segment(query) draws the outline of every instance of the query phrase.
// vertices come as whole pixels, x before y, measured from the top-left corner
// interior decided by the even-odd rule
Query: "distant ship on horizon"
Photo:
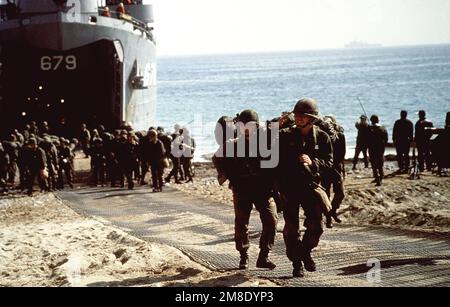
[[[376,43],[369,43],[361,41],[353,41],[345,45],[345,48],[354,49],[359,49],[374,48],[378,48],[382,47],[382,44]]]

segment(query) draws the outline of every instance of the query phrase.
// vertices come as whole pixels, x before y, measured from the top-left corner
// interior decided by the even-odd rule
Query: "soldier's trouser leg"
[[[332,203],[332,210],[335,212],[339,209],[341,204],[345,197],[344,187],[344,183],[343,180],[337,180],[333,182],[333,189],[334,193]]]
[[[5,170],[1,169],[1,166],[0,168],[0,189],[1,187],[4,191],[5,190],[7,185],[6,183],[6,179],[7,175]]]
[[[397,157],[399,168],[405,170],[405,169],[409,169],[410,164],[409,157],[409,153],[410,145],[407,143],[404,144],[400,143],[401,144],[397,144],[396,148],[397,152]]]
[[[278,190],[274,190],[272,194],[272,196],[275,202],[277,210],[278,213],[282,212],[285,206],[285,204]]]
[[[25,173],[25,169],[22,165],[22,167],[19,166],[19,184],[21,189],[25,189],[27,180],[26,171]]]
[[[235,215],[235,235],[234,235],[236,250],[238,250],[241,254],[246,253],[250,246],[248,232],[248,226],[251,212],[253,205],[249,197],[245,196],[240,193],[233,192],[233,199]]]
[[[98,183],[98,177],[99,173],[98,170],[98,166],[94,164],[92,167],[92,183],[95,185],[99,184]]]
[[[332,183],[330,178],[327,177],[329,176],[323,176],[322,181],[322,185],[324,188],[329,198],[331,198],[331,187]]]
[[[58,168],[58,173],[57,188],[59,189],[63,189],[64,187],[63,169],[63,168],[61,165],[59,169]]]
[[[163,185],[163,181],[164,167],[160,166],[159,168],[158,166],[158,174],[157,174],[159,185],[159,189],[162,189]]]
[[[378,182],[381,178],[380,179],[379,168],[379,160],[377,155],[373,153],[372,155],[371,153],[370,163],[371,161],[371,166],[373,174],[374,179]]]
[[[141,175],[140,179],[141,183],[143,183],[145,179],[146,174],[148,173],[149,165],[147,161],[141,161]]]
[[[188,179],[192,179],[191,167],[192,159],[193,158],[183,158],[185,157],[181,158],[182,164],[183,169],[185,178]]]
[[[402,170],[405,168],[404,162],[404,158],[402,148],[400,145],[396,145],[397,162],[398,164],[399,169]]]
[[[364,159],[364,164],[366,168],[367,168],[369,164],[368,153],[367,155],[368,151],[368,148],[366,147],[362,149],[362,151]]]
[[[99,166],[99,176],[100,184],[103,185],[105,184],[105,180],[106,172],[105,165],[103,164]]]
[[[432,168],[432,160],[431,155],[430,144],[426,144],[424,148],[424,156],[427,170],[431,170]]]
[[[35,180],[35,178],[39,176],[39,174],[34,172],[30,172],[27,178],[27,192],[30,196],[31,195],[33,191],[33,187]]]
[[[12,185],[14,185],[16,177],[17,167],[17,163],[15,162],[11,162],[8,168],[8,183]]]
[[[401,149],[402,151],[403,159],[403,163],[404,169],[409,169],[410,165],[409,153],[410,149],[410,145],[408,144],[403,144]]]
[[[353,160],[353,166],[355,167],[357,165],[360,153],[361,153],[361,148],[357,143],[355,150],[355,154]]]
[[[162,176],[163,168],[159,166],[155,165],[152,165],[151,168],[152,180],[152,184],[154,189],[162,189]]]
[[[304,222],[304,226],[306,230],[302,240],[303,249],[307,253],[313,249],[318,246],[320,238],[323,233],[322,216],[322,210],[321,206],[317,203],[313,201],[313,198],[308,197],[304,197],[301,202],[306,217]]]
[[[286,247],[286,254],[289,260],[295,263],[301,262],[302,254],[302,242],[300,236],[299,214],[299,210],[300,206],[298,201],[293,199],[288,199],[282,194],[282,198],[285,202],[285,207],[283,211],[283,216],[285,221],[285,225],[283,231],[283,236]]]
[[[419,169],[420,171],[424,171],[425,154],[425,150],[423,145],[417,144],[417,153],[418,151],[417,157]]]
[[[72,177],[73,169],[71,165],[72,164],[66,164],[68,165],[64,166],[64,171],[66,176],[67,184],[72,187]]]
[[[124,171],[125,177],[127,181],[128,187],[128,188],[132,188],[134,187],[133,178],[133,168],[131,167],[129,168],[125,168]],[[122,186],[122,183],[121,184]]]
[[[276,205],[274,201],[271,197],[267,196],[267,197],[261,199],[257,199],[254,203],[257,211],[260,213],[260,217],[262,224],[262,233],[260,239],[259,246],[262,251],[268,252],[272,250],[274,244],[276,233],[276,229],[278,218],[277,210]]]

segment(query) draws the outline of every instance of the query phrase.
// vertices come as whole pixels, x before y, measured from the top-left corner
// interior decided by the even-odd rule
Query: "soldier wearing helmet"
[[[318,197],[320,185],[320,174],[333,167],[333,153],[332,146],[329,136],[313,124],[319,119],[319,109],[316,101],[310,98],[302,98],[297,103],[293,111],[296,125],[280,130],[280,163],[278,169],[278,184],[281,197],[285,205],[283,209],[285,222],[283,233],[288,258],[293,264],[293,277],[303,277],[303,264],[305,269],[312,272],[316,270],[316,266],[311,256],[311,252],[318,244],[323,231],[322,221],[323,205],[326,199]],[[301,240],[299,228],[299,211],[300,205],[304,210],[306,217],[304,224],[306,231]]]
[[[365,168],[369,168],[368,167],[369,162],[367,153],[368,149],[369,135],[369,125],[367,116],[361,115],[359,121],[355,123],[355,127],[358,131],[356,143],[355,154],[353,160],[353,170],[356,170],[357,165],[360,153],[362,152],[364,161]]]
[[[41,190],[45,190],[46,186],[44,172],[47,163],[45,153],[42,149],[37,146],[37,140],[34,138],[30,138],[27,143],[27,148],[25,162],[26,160],[26,168],[28,172],[27,179],[27,193],[30,197],[33,192],[33,187],[35,179],[37,178]]]
[[[148,160],[151,172],[152,178],[153,192],[162,192],[163,184],[164,161],[165,153],[165,149],[164,145],[161,140],[158,139],[158,134],[156,130],[152,129],[148,131],[148,140],[149,138],[148,146]]]
[[[426,164],[427,171],[432,169],[432,165],[430,149],[430,139],[431,135],[427,132],[427,128],[431,128],[434,127],[432,122],[428,121],[426,118],[426,111],[422,110],[418,112],[419,119],[415,125],[415,140],[418,152],[418,158],[419,168],[421,172],[423,172]]]
[[[381,186],[382,180],[384,176],[383,168],[384,164],[384,156],[386,144],[388,141],[388,135],[387,131],[384,127],[379,124],[379,117],[376,115],[372,115],[370,119],[371,125],[369,128],[369,135],[370,139],[369,148],[369,155],[373,173],[374,181],[376,184],[376,186]]]
[[[212,160],[220,176],[224,178],[223,182],[228,178],[233,194],[233,200],[235,212],[235,245],[240,254],[239,269],[247,269],[249,261],[248,250],[250,246],[248,225],[253,205],[259,211],[263,228],[259,245],[260,251],[256,266],[262,268],[274,269],[276,265],[268,258],[274,243],[278,218],[276,205],[271,196],[274,175],[272,169],[266,169],[261,167],[262,158],[257,147],[252,145],[258,143],[258,135],[263,132],[259,127],[259,115],[253,110],[243,110],[236,119],[237,137],[226,141],[216,153]],[[225,155],[219,154],[220,152],[228,154]]]

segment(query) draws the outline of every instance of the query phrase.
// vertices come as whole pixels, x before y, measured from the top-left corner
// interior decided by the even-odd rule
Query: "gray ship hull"
[[[62,116],[69,122],[74,118],[72,125],[77,126],[81,121],[86,122],[92,126],[103,124],[112,129],[116,128],[123,122],[131,122],[136,129],[146,129],[153,124],[156,104],[156,53],[154,40],[147,33],[138,29],[131,23],[124,20],[87,14],[78,16],[79,20],[71,20],[69,15],[62,12],[36,16],[30,19],[13,20],[3,23],[0,29],[1,59],[2,64],[1,73],[2,92],[0,106],[2,119],[10,125],[16,122],[22,124],[31,120],[45,120],[56,123]],[[52,84],[61,88],[65,88],[65,92],[55,90],[47,96],[43,95],[47,89],[52,89]],[[41,108],[30,108],[30,97],[34,104],[41,104]],[[27,84],[22,84],[22,77],[31,75],[37,78],[24,78]],[[18,94],[23,89],[30,92]],[[75,110],[80,114],[74,115]],[[60,103],[59,107],[52,107]]]

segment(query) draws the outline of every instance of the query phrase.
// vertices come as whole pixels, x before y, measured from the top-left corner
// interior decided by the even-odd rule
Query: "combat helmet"
[[[317,103],[314,99],[308,98],[301,98],[296,104],[294,108],[293,113],[298,114],[302,114],[307,115],[315,119],[320,119],[319,114],[319,109]]]
[[[237,116],[238,121],[242,122],[242,123],[246,124],[250,122],[254,122],[259,123],[259,117],[257,112],[251,109],[248,109],[243,111]]]

